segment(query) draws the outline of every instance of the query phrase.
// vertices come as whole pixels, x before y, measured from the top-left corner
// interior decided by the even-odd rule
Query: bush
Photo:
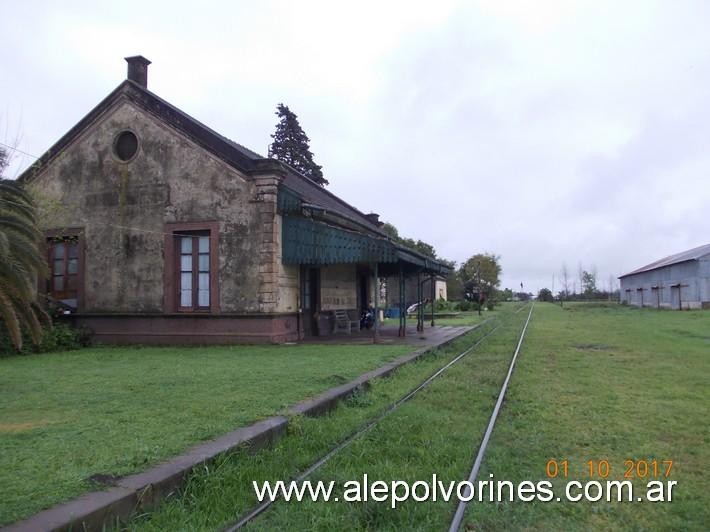
[[[552,292],[548,289],[547,288],[543,288],[539,290],[538,296],[538,300],[541,301],[549,302],[553,302],[554,300]]]
[[[458,305],[459,310],[463,311],[467,311],[471,310],[472,306],[472,303],[468,301],[464,300],[465,301],[461,301]]]
[[[457,309],[457,304],[440,298],[436,300],[435,307],[436,312],[448,311],[453,311]]]
[[[75,328],[63,323],[56,324],[51,328],[45,328],[43,332],[42,339],[38,345],[33,345],[27,334],[23,332],[23,346],[22,350],[18,352],[11,343],[8,335],[2,322],[0,322],[0,356],[6,356],[19,354],[26,355],[36,353],[42,353],[56,351],[80,349],[91,344],[91,331],[85,327]]]
[[[79,349],[83,347],[87,347],[91,342],[91,331],[84,327],[75,328],[65,324],[55,324],[52,329],[45,330],[40,344],[37,348],[37,352],[44,352]]]

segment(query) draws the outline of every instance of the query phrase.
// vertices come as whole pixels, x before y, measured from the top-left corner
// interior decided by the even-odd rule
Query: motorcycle
[[[360,322],[360,329],[367,329],[367,330],[371,329],[374,324],[375,315],[373,307],[369,307],[369,308],[365,310],[361,313]]]

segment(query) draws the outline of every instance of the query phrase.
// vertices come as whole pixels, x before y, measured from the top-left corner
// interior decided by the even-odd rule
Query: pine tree
[[[269,148],[269,156],[284,162],[288,164],[298,171],[318,184],[323,186],[328,184],[328,180],[324,178],[321,167],[314,162],[312,153],[309,146],[309,139],[299,124],[297,115],[281,102],[277,107],[276,114],[280,120],[276,127],[275,133],[271,135],[273,142]]]

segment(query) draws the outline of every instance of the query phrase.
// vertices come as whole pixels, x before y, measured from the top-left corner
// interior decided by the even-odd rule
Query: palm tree
[[[23,328],[35,344],[39,343],[42,335],[42,322],[50,324],[49,317],[37,303],[37,277],[46,273],[46,264],[40,250],[41,234],[39,230],[33,201],[29,194],[16,182],[0,178],[0,320],[4,322],[5,327],[13,344],[18,351],[22,348],[22,334]]]

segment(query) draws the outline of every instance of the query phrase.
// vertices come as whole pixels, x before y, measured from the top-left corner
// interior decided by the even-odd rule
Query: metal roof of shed
[[[672,255],[666,257],[651,263],[619,277],[622,278],[633,275],[684,262],[694,260],[698,260],[703,257],[710,254],[710,244],[706,244],[689,250]]]

